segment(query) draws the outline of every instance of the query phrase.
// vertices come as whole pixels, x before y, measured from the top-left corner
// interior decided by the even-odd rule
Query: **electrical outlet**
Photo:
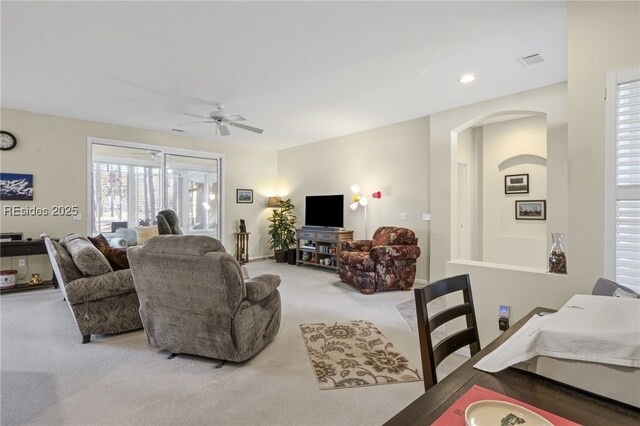
[[[400,220],[404,221],[408,220],[408,213],[406,212],[402,212],[400,215]]]
[[[18,261],[18,266],[21,267],[26,267],[26,259],[24,258],[20,258]]]
[[[423,213],[422,216],[422,220],[425,221],[431,221],[431,215],[428,213]]]
[[[499,318],[499,330],[504,331],[506,331],[509,327],[509,319],[507,318]]]

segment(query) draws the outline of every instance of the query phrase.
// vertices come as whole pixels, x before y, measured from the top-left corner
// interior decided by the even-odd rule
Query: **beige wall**
[[[479,187],[482,181],[477,179],[478,175],[478,159],[480,151],[474,140],[474,128],[469,128],[458,134],[457,154],[458,168],[458,183],[460,188],[466,187],[466,195],[461,192],[457,195],[460,201],[458,210],[452,211],[453,217],[452,219],[456,224],[458,238],[453,237],[452,246],[453,258],[473,260],[480,260],[481,247],[478,242],[481,232],[478,226],[479,200],[478,201]],[[460,166],[464,168],[466,175],[465,177],[460,176]]]
[[[501,332],[498,327],[499,305],[509,305],[511,309],[511,325],[537,306],[558,308],[572,296],[576,293],[576,289],[568,283],[570,277],[563,274],[549,274],[538,269],[480,262],[457,260],[448,263],[446,267],[447,275],[452,276],[463,274],[470,274],[481,345],[483,347],[499,336]],[[462,328],[464,320],[452,326],[447,325],[447,332],[452,333]],[[453,305],[462,302],[461,298],[447,297],[447,305]]]
[[[544,269],[473,261],[452,261],[452,233],[451,212],[457,208],[455,193],[453,189],[457,187],[457,175],[453,166],[457,160],[457,138],[451,136],[464,129],[482,122],[501,112],[529,111],[546,114],[547,124],[547,141],[556,127],[565,124],[567,119],[566,83],[542,88],[438,113],[431,115],[431,141],[430,170],[431,176],[449,176],[449,182],[432,180],[430,188],[433,219],[431,226],[431,280],[464,273],[470,274],[475,299],[477,303],[477,318],[483,341],[497,336],[497,315],[499,303],[512,306],[512,317],[514,321],[528,313],[531,306],[559,307],[567,299],[566,295],[575,293],[576,288],[570,285],[568,277],[546,273]],[[565,199],[554,211],[563,218],[568,205]],[[447,333],[456,331],[459,323],[447,327]],[[457,303],[456,298],[447,297],[447,305]],[[483,182],[483,188],[487,187],[487,182]],[[487,214],[485,205],[483,216]],[[480,139],[476,134],[475,141]]]
[[[551,123],[548,133],[550,143],[548,167],[557,167],[555,155],[568,157],[568,170],[558,169],[548,176],[551,181],[568,176],[568,186],[549,187],[548,199],[553,201],[555,211],[549,211],[549,232],[567,232],[567,251],[568,275],[558,275],[530,270],[516,270],[498,265],[489,266],[471,262],[450,262],[443,267],[445,274],[471,273],[481,338],[485,343],[498,335],[496,318],[499,303],[511,305],[512,322],[522,317],[534,306],[559,307],[573,294],[590,293],[596,280],[604,274],[604,80],[606,72],[640,65],[640,2],[568,2],[568,79],[567,104],[568,124]],[[432,141],[442,153],[449,147],[444,146],[442,131],[457,121],[445,112],[443,117],[431,116]],[[440,270],[445,257],[432,253],[432,269],[435,275]],[[557,209],[565,193],[568,205],[564,212]],[[434,228],[444,219],[434,210]],[[438,160],[444,158],[435,156],[432,149],[432,166],[437,170]],[[567,148],[553,143],[563,138],[567,134]],[[444,233],[439,226],[434,232]],[[466,118],[463,113],[458,119]]]
[[[456,211],[457,205],[453,188],[457,187],[457,171],[452,165],[457,162],[457,139],[452,142],[452,131],[457,132],[484,121],[493,115],[511,111],[526,111],[546,114],[548,129],[566,123],[566,84],[558,84],[542,88],[433,114],[431,118],[430,173],[432,177],[430,185],[424,190],[430,192],[432,211],[430,280],[440,279],[446,276],[446,262],[453,258],[452,245],[452,212]],[[563,206],[558,206],[559,215],[567,209],[566,200]],[[483,181],[483,186],[486,187],[487,183]],[[486,155],[483,151],[482,156]]]
[[[547,164],[536,164],[529,162],[518,162],[503,170],[499,169],[500,164],[521,155],[528,155],[547,160],[547,135],[546,116],[532,116],[483,126],[483,219],[483,261],[487,262],[543,268],[546,266],[547,221],[529,220],[515,220],[515,200],[547,200]],[[505,175],[529,174],[529,194],[504,194]]]
[[[34,201],[3,201],[0,216],[0,232],[21,231],[25,237],[37,238],[40,233],[45,232],[55,237],[60,237],[72,232],[86,235],[88,231],[87,218],[87,137],[94,137],[223,154],[224,226],[222,241],[229,252],[233,253],[235,246],[234,235],[240,218],[244,218],[251,233],[250,256],[269,255],[266,232],[267,220],[266,197],[276,192],[277,166],[276,151],[210,140],[199,139],[98,123],[6,109],[1,109],[0,116],[3,130],[10,131],[19,139],[16,149],[0,153],[0,163],[2,172],[34,174]],[[4,206],[14,206],[49,208],[54,205],[78,205],[83,220],[76,221],[69,217],[38,216],[12,217],[4,214]],[[20,270],[21,275],[34,272],[42,272],[43,276],[50,277],[51,271],[44,256],[34,256],[29,259],[29,271]],[[254,204],[235,204],[236,188],[249,188],[254,190]],[[2,259],[2,269],[17,265],[17,259]]]
[[[295,205],[299,225],[304,225],[304,201],[306,195],[333,194],[344,194],[346,199],[344,208],[345,228],[354,231],[354,238],[361,239],[365,237],[363,209],[359,208],[354,212],[349,209],[347,200],[351,197],[350,187],[356,182],[364,194],[370,194],[378,190],[382,192],[382,199],[371,199],[368,206],[368,237],[370,238],[377,227],[385,225],[406,227],[412,229],[418,236],[422,254],[418,261],[417,274],[418,279],[428,279],[428,222],[422,221],[422,213],[428,213],[427,195],[424,190],[427,181],[429,126],[429,118],[421,118],[342,137],[279,151],[278,156],[278,171],[281,194],[292,198]],[[408,221],[399,220],[402,212],[408,213]]]
[[[605,73],[640,65],[640,2],[568,2],[568,74],[569,118],[568,139],[569,171],[569,228],[567,256],[568,269],[572,282],[587,290],[604,272],[604,126],[605,121],[604,86]]]
[[[640,2],[568,2],[568,84],[560,84],[437,113],[432,116],[278,152],[95,123],[1,109],[2,127],[20,138],[18,149],[1,154],[2,171],[34,174],[36,199],[29,205],[78,204],[86,218],[86,137],[91,136],[222,153],[225,157],[225,245],[233,251],[232,234],[239,218],[245,218],[251,235],[251,255],[267,254],[265,196],[276,194],[293,197],[300,225],[304,216],[304,196],[310,194],[350,193],[350,186],[357,182],[365,192],[382,190],[383,198],[370,203],[368,234],[382,224],[406,226],[417,231],[423,253],[419,262],[418,278],[437,279],[447,275],[447,263],[452,257],[451,233],[454,204],[451,191],[456,182],[454,170],[456,147],[451,141],[451,131],[471,126],[476,119],[503,111],[535,111],[547,114],[549,144],[568,138],[568,149],[561,143],[549,149],[548,176],[558,183],[548,193],[548,232],[566,232],[569,275],[561,280],[548,274],[535,275],[551,293],[539,301],[560,306],[568,292],[589,292],[596,279],[604,273],[604,229],[603,225],[604,181],[604,76],[606,72],[638,65],[640,61]],[[86,220],[75,222],[68,218],[8,218],[2,215],[0,228],[3,232],[19,230],[32,237],[44,231],[56,236],[71,232],[87,233]],[[364,236],[362,210],[352,213],[345,205],[345,226],[356,231],[356,239]],[[235,205],[235,188],[254,188],[255,203],[251,205]],[[498,299],[517,277],[510,276],[487,291],[490,300]],[[514,311],[515,319],[524,314],[528,305],[518,305]],[[432,222],[421,222],[422,212],[432,213]],[[400,212],[408,212],[408,221],[400,221]],[[494,321],[487,318],[486,326],[495,327]],[[474,286],[483,291],[482,285],[474,280]],[[565,286],[554,290],[554,283]],[[569,158],[568,169],[562,165]],[[535,297],[526,303],[536,303]]]

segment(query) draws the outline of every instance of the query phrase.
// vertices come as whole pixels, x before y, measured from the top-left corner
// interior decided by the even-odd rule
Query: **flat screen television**
[[[343,228],[344,224],[344,195],[320,195],[306,196],[305,203],[305,226],[314,227],[320,227]]]

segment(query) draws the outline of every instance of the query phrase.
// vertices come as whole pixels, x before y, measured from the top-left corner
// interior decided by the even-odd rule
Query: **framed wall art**
[[[514,175],[505,175],[505,194],[516,194],[529,193],[529,174],[518,174]]]
[[[515,219],[520,220],[546,220],[546,200],[515,200]]]
[[[0,200],[11,201],[33,201],[33,174],[27,174],[5,173],[0,173]]]
[[[253,190],[247,189],[237,189],[236,192],[237,199],[236,200],[237,203],[253,203]]]

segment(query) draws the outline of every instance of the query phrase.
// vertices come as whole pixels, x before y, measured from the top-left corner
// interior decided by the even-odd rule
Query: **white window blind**
[[[136,166],[129,164],[123,164],[100,162],[93,162],[93,169],[93,223],[92,233],[112,232],[112,223],[127,222],[127,226],[131,227],[139,225],[154,225],[155,217],[160,208],[160,167],[146,166]]]
[[[107,232],[111,232],[111,226],[112,222],[128,222],[128,201],[129,169],[127,165],[93,162],[93,175],[92,224],[92,232],[96,233]]]
[[[615,281],[640,292],[640,80],[635,72],[635,79],[630,80],[617,78],[615,104],[615,251]]]
[[[135,207],[134,225],[140,225],[149,226],[155,224],[157,212],[161,210],[160,201],[160,175],[161,171],[160,167],[137,166],[134,168],[135,184],[133,190],[135,194],[135,199],[134,203]]]
[[[216,238],[222,235],[220,218],[222,210],[221,183],[222,155],[175,149],[153,149],[149,146],[126,143],[121,144],[90,138],[88,142],[91,150],[90,169],[91,192],[90,197],[90,209],[91,217],[89,233],[93,235],[100,233],[112,233],[116,228],[125,226],[129,228],[140,225],[155,225],[158,211],[171,208],[178,214],[181,228],[184,233],[210,235]]]

